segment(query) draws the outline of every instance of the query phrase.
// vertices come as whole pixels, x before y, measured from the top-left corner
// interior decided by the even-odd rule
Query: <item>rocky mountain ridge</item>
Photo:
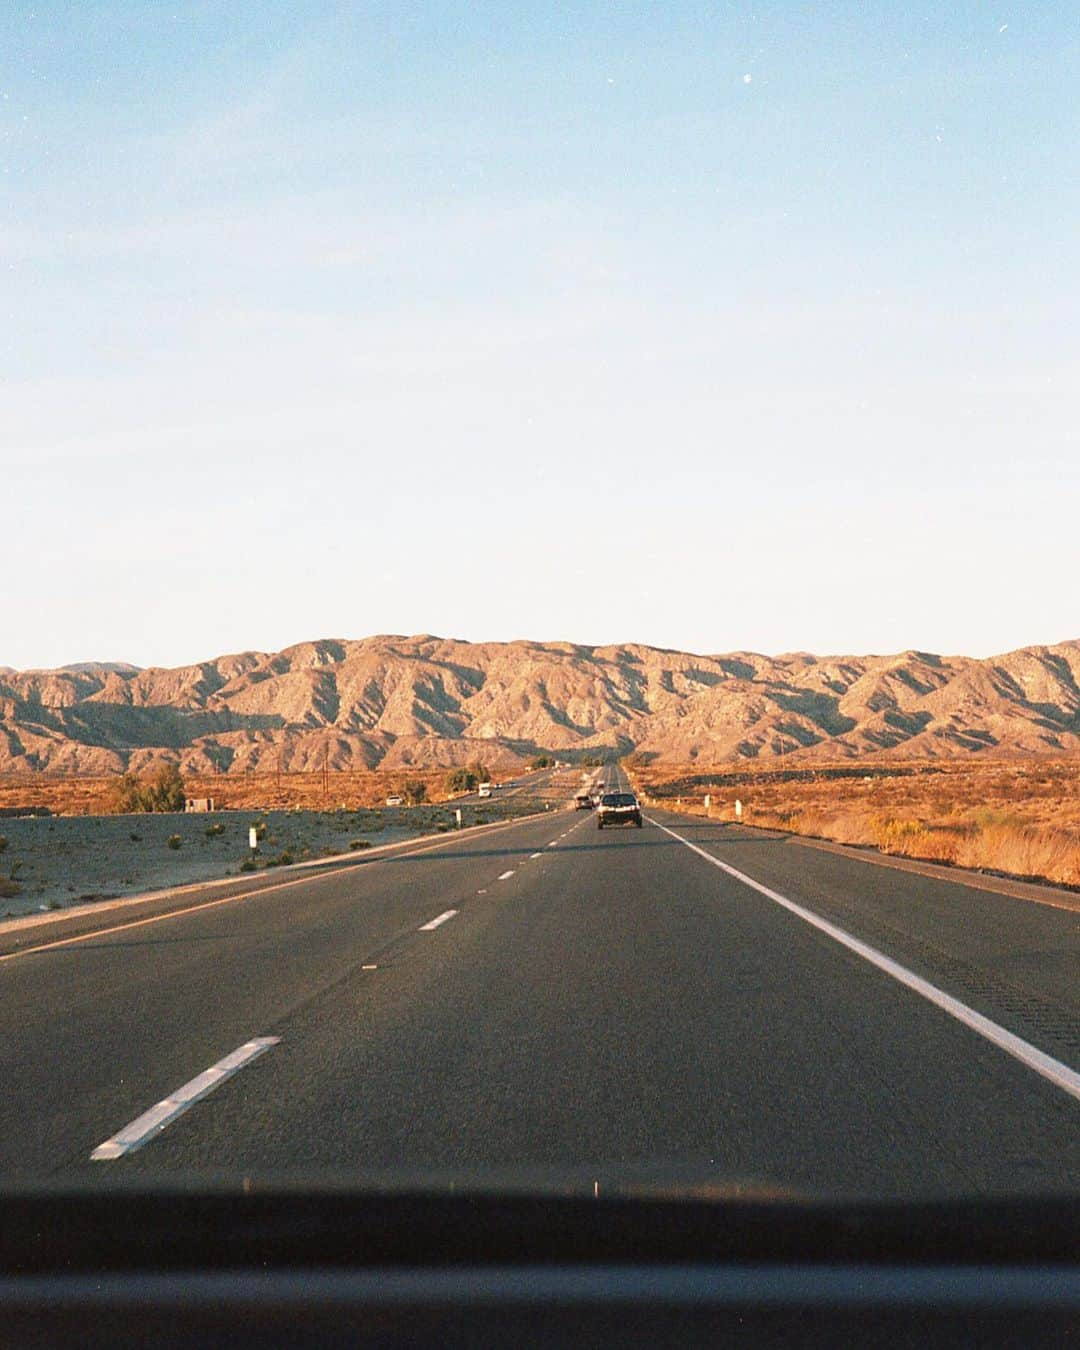
[[[111,774],[174,758],[186,772],[288,771],[459,764],[479,756],[489,763],[515,763],[537,752],[636,751],[655,760],[716,762],[794,756],[801,760],[1055,753],[1080,750],[1080,641],[1028,647],[993,658],[948,657],[915,651],[889,656],[816,657],[807,653],[699,655],[634,644],[594,647],[562,642],[471,643],[427,635],[305,642],[276,653],[244,652],[170,670],[88,662],[60,670],[19,672],[0,666],[0,773]]]

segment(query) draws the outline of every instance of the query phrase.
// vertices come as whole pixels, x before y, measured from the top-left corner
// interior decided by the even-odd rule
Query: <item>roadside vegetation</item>
[[[870,846],[888,854],[1080,888],[1080,758],[1060,757],[1041,759],[884,764],[872,761],[786,770],[744,771],[729,763],[710,771],[697,767],[630,765],[631,776],[648,799],[705,815],[704,795],[710,795],[709,818],[735,821],[735,800],[741,801],[746,824],[853,845]]]
[[[130,813],[175,812],[184,810],[186,797],[184,780],[175,764],[167,764],[160,767],[151,778],[142,778],[133,773],[126,773],[113,782],[111,794],[112,810],[117,813]]]
[[[447,775],[444,786],[447,796],[453,796],[468,792],[474,791],[481,782],[489,781],[490,775],[488,768],[483,762],[477,760],[464,767],[455,769]]]
[[[409,803],[433,805],[475,788],[477,783],[521,772],[521,764],[473,762],[461,769],[411,767],[405,770],[323,771],[202,774],[176,772],[181,788],[170,795],[176,806],[163,807],[144,804],[158,788],[156,773],[132,773],[110,778],[54,777],[39,773],[0,778],[0,807],[21,813],[38,810],[57,815],[107,815],[120,811],[183,810],[185,797],[213,798],[218,810],[352,810],[383,807],[388,796],[400,795]],[[450,786],[463,773],[472,787]]]

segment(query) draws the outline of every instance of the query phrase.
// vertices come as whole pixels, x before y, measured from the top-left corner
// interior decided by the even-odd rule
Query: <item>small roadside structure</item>
[[[209,813],[215,811],[215,802],[213,798],[185,798],[185,813]]]

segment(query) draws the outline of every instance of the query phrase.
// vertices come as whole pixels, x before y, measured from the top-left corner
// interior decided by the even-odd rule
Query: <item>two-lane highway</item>
[[[0,1165],[6,1177],[342,1176],[359,1181],[386,1170],[470,1177],[490,1169],[569,1169],[604,1186],[630,1180],[889,1196],[1075,1189],[1080,1178],[1080,1101],[1069,1087],[1080,1066],[1077,914],[860,863],[726,826],[655,812],[643,829],[597,830],[593,813],[563,811],[307,879],[259,896],[0,961],[0,999],[7,1033],[0,1047]],[[1047,1061],[1025,1060],[1009,1037]]]

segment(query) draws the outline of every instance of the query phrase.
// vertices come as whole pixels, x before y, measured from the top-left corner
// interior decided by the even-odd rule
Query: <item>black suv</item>
[[[600,800],[597,815],[597,824],[599,829],[604,828],[605,824],[621,824],[632,823],[640,828],[643,823],[640,805],[634,794],[623,792],[605,793]]]

